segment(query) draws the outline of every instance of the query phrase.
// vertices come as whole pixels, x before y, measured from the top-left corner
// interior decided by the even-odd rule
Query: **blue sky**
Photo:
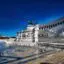
[[[15,36],[17,31],[19,31],[25,29],[27,25],[27,22],[24,21],[31,20],[35,20],[40,24],[44,24],[48,23],[53,20],[57,19],[63,16],[64,16],[64,1],[62,0],[0,0],[0,34],[7,36]]]

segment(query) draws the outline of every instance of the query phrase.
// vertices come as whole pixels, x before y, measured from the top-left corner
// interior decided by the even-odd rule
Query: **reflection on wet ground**
[[[29,56],[29,57],[32,56],[34,51],[35,51],[34,48],[30,47],[28,47],[22,46],[24,47],[18,46],[9,46],[11,47],[7,47],[2,53],[3,53],[1,57],[0,55],[0,64],[5,64],[19,60],[22,60],[24,57]]]

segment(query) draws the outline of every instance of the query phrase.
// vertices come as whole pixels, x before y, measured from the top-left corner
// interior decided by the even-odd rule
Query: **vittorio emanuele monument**
[[[50,43],[50,46],[55,47],[55,44],[57,48],[58,46],[59,45],[64,45],[63,41],[64,43],[64,17],[61,18],[60,18],[50,23],[43,25],[45,24],[32,24],[32,23],[27,26],[26,29],[27,30],[24,30],[17,32],[16,41],[17,44],[23,46],[23,45],[28,46],[34,46],[38,44],[39,45],[41,46],[39,47],[44,46],[48,46]],[[61,44],[61,43],[62,43],[63,44]]]

